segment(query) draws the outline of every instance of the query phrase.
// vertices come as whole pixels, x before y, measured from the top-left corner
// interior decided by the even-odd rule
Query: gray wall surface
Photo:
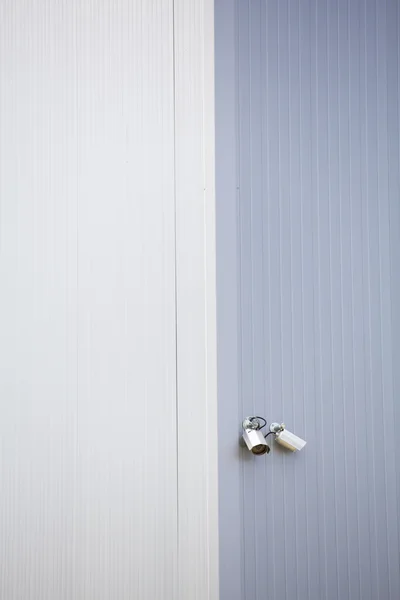
[[[397,436],[400,422],[400,258],[399,73],[400,9],[397,0],[300,0],[216,1],[216,129],[218,342],[220,438],[220,548],[221,600],[397,600],[400,596],[399,554],[400,458]],[[241,420],[250,413],[286,423],[288,428],[307,440],[307,447],[297,455],[273,447],[270,456],[254,457],[238,446]]]

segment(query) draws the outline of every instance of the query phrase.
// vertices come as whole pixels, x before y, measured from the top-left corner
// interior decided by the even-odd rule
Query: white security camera
[[[293,452],[299,451],[306,445],[306,441],[287,430],[284,423],[272,423],[267,434],[263,434],[262,429],[267,426],[267,421],[262,417],[252,416],[247,418],[242,422],[243,432],[243,439],[248,449],[255,455],[262,455],[270,452],[270,448],[266,442],[266,437],[274,434],[276,442]]]
[[[266,421],[260,417],[247,417],[243,422],[243,439],[248,449],[255,455],[262,455],[270,452],[270,448],[267,444],[264,436],[261,430],[262,427],[265,427]],[[264,421],[265,425],[261,425],[260,420]]]
[[[287,430],[286,429],[284,424],[280,425],[276,423],[272,423],[270,427],[270,432],[275,434],[275,438],[276,442],[293,452],[299,451],[306,445],[306,441]]]
[[[262,455],[266,453],[269,453],[270,449],[265,440],[263,433],[259,430],[252,429],[254,430],[245,430],[243,434],[243,438],[248,448],[253,454],[258,455]]]

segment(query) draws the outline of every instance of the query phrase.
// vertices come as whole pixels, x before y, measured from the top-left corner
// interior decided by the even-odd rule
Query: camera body
[[[275,435],[275,441],[279,444],[283,446],[293,452],[299,451],[306,445],[306,441],[287,430],[284,429]]]
[[[248,428],[244,430],[243,435],[243,439],[246,444],[247,448],[255,455],[262,455],[270,452],[270,448],[267,444],[264,436],[261,430],[253,428],[253,429]]]

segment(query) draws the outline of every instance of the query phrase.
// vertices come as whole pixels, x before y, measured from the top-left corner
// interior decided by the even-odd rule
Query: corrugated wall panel
[[[173,6],[171,1],[28,2],[18,0],[0,3],[1,72],[0,129],[1,208],[0,387],[1,484],[0,595],[3,600],[30,600],[132,598],[153,600],[177,598],[177,500],[174,141]]]
[[[220,457],[221,598],[247,600],[266,598],[395,600],[400,594],[399,551],[399,487],[400,457],[395,437],[399,421],[400,276],[397,267],[400,249],[399,82],[399,9],[397,1],[286,1],[216,2],[217,196],[217,225],[219,322],[219,394],[220,422],[229,424]],[[287,454],[275,446],[269,456],[254,459],[244,451],[240,459],[235,451],[239,430],[231,429],[247,414],[262,414],[269,420],[282,420],[309,443],[299,455]],[[224,267],[230,258],[236,265],[236,272]],[[233,381],[239,386],[239,397],[232,393]]]
[[[177,296],[177,386],[178,408],[177,413],[178,435],[178,566],[179,594],[172,600],[218,600],[218,557],[217,452],[216,317],[215,273],[214,94],[214,46],[213,42],[214,12],[214,0],[174,0],[175,45],[176,248]]]

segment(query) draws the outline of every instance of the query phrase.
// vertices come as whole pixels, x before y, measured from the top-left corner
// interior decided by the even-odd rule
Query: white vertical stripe
[[[216,356],[215,257],[214,106],[214,50],[213,46],[214,6],[212,0],[174,0],[175,32],[176,229],[177,271],[178,449],[178,490],[179,600],[213,600],[218,598],[217,456]]]

